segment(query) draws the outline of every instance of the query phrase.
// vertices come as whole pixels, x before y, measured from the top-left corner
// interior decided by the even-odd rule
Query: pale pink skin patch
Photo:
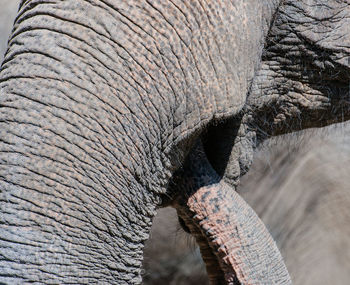
[[[291,284],[289,275],[279,251],[269,232],[250,206],[240,197],[232,187],[219,178],[206,159],[203,151],[193,157],[186,169],[186,175],[178,182],[177,187],[186,191],[187,197],[179,197],[174,205],[181,217],[200,246],[203,259],[206,264],[209,277],[211,284]]]

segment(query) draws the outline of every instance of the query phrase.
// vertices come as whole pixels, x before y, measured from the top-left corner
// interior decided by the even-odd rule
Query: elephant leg
[[[182,195],[177,198],[174,205],[179,215],[200,246],[202,255],[206,265],[211,284],[287,284],[291,283],[289,275],[278,249],[267,229],[251,207],[237,194],[235,190],[221,179],[212,168],[206,157],[201,144],[198,144],[189,156],[182,173],[175,180],[175,186]]]

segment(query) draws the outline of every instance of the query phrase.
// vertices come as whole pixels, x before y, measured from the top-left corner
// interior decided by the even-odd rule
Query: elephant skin
[[[0,249],[0,283],[78,283],[140,284],[143,251],[157,208],[168,205],[174,205],[189,231],[199,242],[212,284],[237,284],[290,283],[287,270],[271,237],[257,216],[235,191],[240,178],[247,172],[252,162],[254,149],[267,138],[306,128],[320,127],[347,120],[349,116],[349,71],[350,41],[349,20],[350,4],[345,1],[305,0],[301,1],[251,0],[205,2],[201,1],[71,0],[62,1],[22,0],[0,73]],[[233,230],[227,233],[214,216],[218,208],[219,217]]]
[[[350,203],[348,174],[350,170],[350,149],[348,143],[350,134],[348,125],[341,128],[328,128],[321,133],[314,130],[302,133],[297,136],[288,135],[277,140],[271,140],[265,143],[257,153],[249,173],[243,177],[237,191],[257,213],[271,233],[283,257],[294,284],[333,284],[340,285],[347,284],[350,277],[350,252],[344,249],[350,247],[349,231],[350,227],[349,211]],[[188,234],[181,232],[174,210],[166,207],[160,211],[155,220],[150,240],[146,243],[145,254],[146,259],[145,269],[148,274],[145,278],[145,284],[209,284],[204,281],[204,268],[195,248],[190,243]],[[192,273],[185,270],[188,266],[188,261],[197,264]]]

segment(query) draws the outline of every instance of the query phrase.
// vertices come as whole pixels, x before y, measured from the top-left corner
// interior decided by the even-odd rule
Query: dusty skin
[[[348,210],[350,203],[348,174],[350,170],[349,128],[345,125],[334,128],[328,128],[321,132],[312,130],[298,135],[291,135],[267,142],[255,155],[255,159],[249,172],[241,181],[238,191],[264,222],[278,245],[294,284],[346,284],[349,279],[350,257],[349,252],[342,249],[350,246],[349,232],[350,222]],[[209,284],[204,280],[205,268],[188,235],[180,230],[176,215],[171,208],[163,208],[155,219],[150,240],[146,243],[145,256],[145,284]],[[315,261],[318,266],[314,266]],[[191,267],[192,271],[187,270]]]
[[[250,168],[256,147],[270,137],[314,127],[320,127],[347,120],[349,116],[349,4],[345,1],[214,1],[87,1],[47,1],[34,0],[22,2],[0,72],[0,207],[1,214],[0,249],[0,283],[83,283],[140,284],[144,243],[148,238],[153,218],[159,206],[174,205],[180,213],[185,206],[195,214],[184,219],[187,228],[205,248],[204,258],[212,284],[232,283],[255,284],[289,282],[284,264],[275,245],[270,256],[263,253],[274,242],[256,215],[245,215],[252,209],[234,192],[241,178]],[[234,244],[230,246],[213,211],[231,200],[225,209],[231,209],[236,214],[224,221],[239,228]],[[216,185],[208,194],[215,202],[207,201],[201,187],[213,177]],[[211,221],[202,229],[193,203],[202,200],[200,221]],[[194,165],[207,165],[211,175],[196,171],[201,167],[186,168],[188,161]],[[227,199],[221,201],[215,193],[221,193],[221,185],[225,185]],[[249,234],[251,229],[264,229],[259,239]],[[195,142],[202,140],[201,155],[196,155]],[[243,258],[237,248],[254,251]],[[188,177],[192,177],[196,183],[189,182]]]

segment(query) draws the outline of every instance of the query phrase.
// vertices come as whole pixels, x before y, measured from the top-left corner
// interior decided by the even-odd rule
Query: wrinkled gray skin
[[[32,282],[85,283],[102,282],[120,284],[136,284],[141,282],[142,251],[157,207],[169,203],[179,207],[181,213],[190,213],[193,201],[186,202],[187,194],[195,195],[204,189],[224,189],[225,195],[237,185],[240,177],[250,168],[254,147],[268,137],[311,127],[319,127],[348,119],[350,32],[350,4],[345,1],[217,1],[210,4],[199,1],[80,1],[33,1],[23,1],[0,73],[0,173],[1,181],[0,282],[11,283]],[[197,217],[186,216],[191,233],[207,245],[207,253],[211,254],[209,276],[214,284],[240,282],[264,267],[282,268],[278,253],[265,260],[261,256],[244,264],[244,275],[241,280],[235,266],[227,269],[221,252],[220,239],[213,239],[212,231],[203,232]],[[268,280],[285,280],[286,272],[277,270],[265,273]],[[243,234],[260,227],[248,221],[239,223]],[[192,149],[199,136],[203,143],[199,162]],[[241,212],[235,212],[234,217],[244,221],[247,207]],[[264,244],[262,240],[250,240],[249,245]],[[220,204],[204,204],[210,211]],[[186,186],[191,176],[196,183]],[[231,258],[234,251],[230,250],[226,255]],[[246,243],[236,244],[244,249]],[[202,161],[206,168],[198,167]],[[218,228],[212,223],[214,233]]]
[[[254,161],[247,175],[243,177],[237,190],[259,215],[270,231],[280,250],[294,284],[331,284],[340,285],[347,284],[350,279],[350,251],[344,249],[350,248],[350,182],[347,177],[350,170],[350,146],[348,142],[350,135],[350,126],[339,128],[326,128],[322,136],[315,130],[307,131],[300,136],[290,135],[268,141],[258,151],[254,156]],[[146,285],[167,284],[207,284],[203,279],[205,275],[204,268],[197,253],[189,239],[189,235],[179,230],[176,212],[169,208],[163,208],[157,215],[153,224],[151,236],[145,247],[145,269],[148,274],[143,277]],[[189,262],[196,266],[190,267]]]

